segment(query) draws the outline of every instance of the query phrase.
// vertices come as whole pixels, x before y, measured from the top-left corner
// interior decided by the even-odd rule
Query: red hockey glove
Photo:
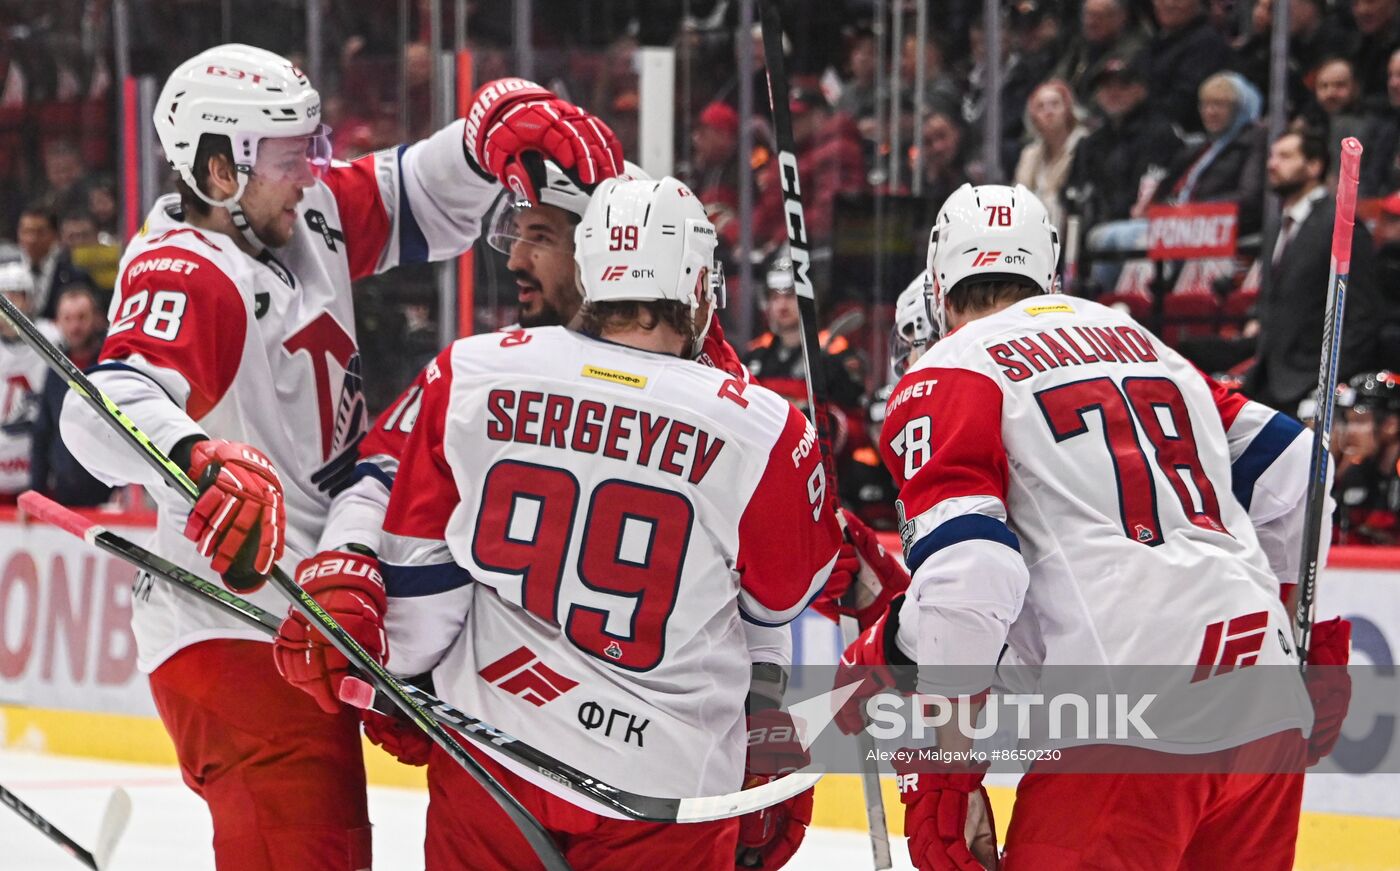
[[[361,713],[365,736],[373,743],[404,764],[412,766],[425,766],[428,762],[433,742],[423,730],[399,716],[385,715],[366,708]]]
[[[1352,682],[1346,668],[1349,662],[1351,638],[1351,622],[1339,617],[1313,625],[1308,656],[1309,669],[1305,673],[1305,683],[1314,708],[1315,721],[1308,744],[1309,767],[1329,755],[1339,737],[1352,694]]]
[[[916,750],[905,750],[894,761],[901,801],[905,806],[905,828],[911,860],[919,871],[979,871],[998,868],[994,819],[986,791],[982,786],[984,770],[960,768],[918,759]]]
[[[761,868],[776,869],[783,867],[800,847],[812,818],[814,787],[776,805],[744,815],[740,819],[735,865],[737,869]],[[773,779],[768,777],[755,776],[746,779],[744,788],[751,788]]]
[[[749,375],[733,346],[727,342],[717,311],[712,317],[711,323],[703,341],[701,353],[697,356],[697,361],[725,372],[731,376],[746,382],[750,380]]]
[[[466,119],[464,135],[465,146],[479,169],[504,183],[519,196],[538,203],[535,181],[521,157],[530,151],[552,160],[587,189],[623,171],[623,153],[618,139],[602,121],[534,83],[520,78],[501,78],[483,85],[475,94]]]
[[[844,651],[836,671],[834,686],[839,688],[858,681],[860,685],[835,715],[835,722],[845,734],[856,734],[864,728],[866,703],[872,697],[886,691],[912,693],[912,686],[902,687],[892,665],[913,665],[894,645],[898,627],[898,612],[904,600],[901,595],[890,602],[888,609]]]
[[[213,571],[223,574],[246,559],[253,572],[233,572],[225,580],[236,592],[245,593],[258,589],[284,552],[286,516],[280,480],[270,460],[259,450],[249,445],[216,439],[197,442],[191,449],[189,475],[201,488],[201,494],[190,514],[184,532],[185,537],[195,542],[201,555],[210,558]]]
[[[379,663],[387,661],[387,642],[383,625],[386,597],[377,559],[346,551],[325,551],[299,563],[296,581]],[[330,644],[318,628],[313,629],[304,616],[292,611],[282,623],[274,645],[274,657],[278,670],[288,682],[311,695],[323,710],[333,714],[340,709],[340,685],[350,671],[348,660]]]
[[[843,508],[841,512],[845,528],[844,540],[835,565],[824,588],[812,603],[815,610],[830,619],[837,620],[840,615],[850,615],[856,618],[862,631],[866,630],[883,614],[894,597],[905,592],[910,585],[910,575],[903,565],[878,540],[877,536],[858,516]],[[846,602],[846,596],[854,583],[856,592],[853,604]]]
[[[736,856],[736,868],[780,868],[789,860],[801,844],[812,815],[813,791],[809,790],[786,801],[742,816]],[[810,761],[810,756],[802,746],[798,732],[790,715],[782,711],[769,709],[748,717],[745,788],[751,788],[770,781],[785,773],[805,767]]]

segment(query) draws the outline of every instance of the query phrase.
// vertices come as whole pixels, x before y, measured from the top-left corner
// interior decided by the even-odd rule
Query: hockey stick
[[[822,775],[807,773],[791,773],[763,786],[727,794],[684,799],[664,798],[633,793],[608,784],[578,770],[461,711],[421,689],[405,683],[405,691],[437,721],[592,800],[635,820],[654,822],[701,822],[742,815],[786,800],[810,788]],[[241,598],[216,583],[204,579],[127,540],[91,519],[30,490],[19,497],[19,508],[36,519],[47,522],[132,565],[175,586],[186,593],[208,599],[230,615],[270,635],[275,635],[281,620],[277,616]],[[383,693],[376,693],[372,707],[382,713],[392,713],[393,704]]]
[[[375,688],[384,694],[483,787],[518,827],[545,867],[554,871],[566,871],[569,867],[547,831],[509,792],[406,692],[405,687],[359,645],[316,601],[275,565],[268,579],[291,603],[292,608],[308,620]],[[181,495],[192,505],[200,495],[197,486],[128,416],[96,387],[71,361],[39,332],[30,320],[5,298],[0,295],[0,316],[9,321],[24,341],[110,426],[144,458]]]
[[[131,800],[122,788],[115,789],[109,799],[100,824],[96,845],[93,851],[88,851],[5,788],[0,785],[0,802],[8,806],[27,822],[83,864],[94,871],[101,871],[107,867],[113,850],[129,822],[131,811]]]
[[[1322,522],[1331,520],[1323,516],[1336,390],[1347,287],[1349,278],[1360,163],[1363,147],[1355,137],[1349,137],[1342,142],[1332,241],[1328,294],[1325,312],[1317,391],[1317,411],[1314,424],[1301,562],[1301,577],[1292,594],[1295,619],[1295,640],[1300,659],[1300,670],[1306,670],[1315,601]]]
[[[826,366],[813,364],[823,350],[818,337],[818,315],[814,289],[809,275],[810,259],[790,110],[779,0],[761,0],[761,26],[770,103],[775,130],[781,186],[783,195],[795,293],[802,330],[802,352],[808,392],[808,405],[816,430],[818,447],[825,474],[826,485],[834,504],[837,498],[835,466],[827,404],[830,395]],[[872,762],[875,742],[863,729],[857,737],[860,769],[875,869],[892,868],[889,837],[878,773]],[[856,640],[859,630],[855,618],[844,615],[839,620],[844,645],[848,646]]]

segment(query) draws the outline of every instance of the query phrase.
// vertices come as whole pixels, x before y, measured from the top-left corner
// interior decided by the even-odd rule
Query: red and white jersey
[[[0,339],[0,496],[15,496],[30,488],[30,464],[32,445],[32,430],[37,411],[37,403],[48,369],[42,358],[16,336],[12,339]],[[58,342],[58,332],[50,321],[38,321],[35,326],[52,342]]]
[[[793,619],[825,584],[840,540],[810,425],[791,405],[770,391],[692,361],[617,345],[551,327],[460,339],[431,364],[393,487],[380,556],[388,592],[389,668],[404,675],[432,672],[439,696],[556,757],[622,787],[675,798],[738,790],[744,763],[744,703],[751,674],[743,621],[779,626]]]
[[[900,490],[901,533],[914,582],[901,614],[900,647],[922,664],[994,664],[1006,642],[1015,661],[1036,665],[1200,665],[1208,676],[1250,664],[1295,664],[1290,623],[1279,597],[1279,577],[1256,532],[1301,513],[1307,474],[1307,445],[1298,422],[1215,388],[1199,371],[1126,315],[1086,300],[1051,294],[1026,300],[968,324],[935,345],[900,381],[889,400],[880,448]],[[1311,722],[1311,709],[1300,680],[1278,698],[1257,704],[1226,734],[1180,736],[1179,751],[1227,746]]]
[[[423,141],[333,166],[298,204],[298,227],[288,245],[253,258],[240,250],[228,236],[200,231],[182,219],[177,197],[162,197],[124,255],[110,313],[111,328],[91,378],[165,451],[192,434],[254,444],[273,461],[284,488],[287,511],[285,571],[315,550],[332,496],[349,481],[367,425],[353,315],[351,280],[399,265],[453,256],[469,248],[479,232],[480,218],[500,190],[467,167],[459,121]],[[194,570],[208,566],[182,534],[189,507],[79,402],[65,402],[62,431],[76,457],[96,475],[110,482],[145,483],[160,503],[153,550]],[[134,623],[141,667],[149,670],[185,645],[210,638],[267,639],[258,632],[165,585],[142,582],[136,592]],[[277,613],[286,608],[278,592],[266,587],[248,598]]]

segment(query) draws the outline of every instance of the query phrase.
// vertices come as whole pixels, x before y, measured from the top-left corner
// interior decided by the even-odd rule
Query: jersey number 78
[[[1121,387],[1106,376],[1052,387],[1034,394],[1057,444],[1090,433],[1087,414],[1098,412],[1105,447],[1113,467],[1120,503],[1120,516],[1125,536],[1145,545],[1156,546],[1165,540],[1158,510],[1154,472],[1166,478],[1189,522],[1201,528],[1228,534],[1220,516],[1219,503],[1213,484],[1202,466],[1184,397],[1175,383],[1164,377],[1132,377],[1123,379]],[[1147,439],[1146,447],[1139,441],[1139,429]]]

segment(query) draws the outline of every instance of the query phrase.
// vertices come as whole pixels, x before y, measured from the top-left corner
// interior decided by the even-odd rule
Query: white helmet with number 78
[[[1042,202],[1023,185],[963,185],[945,200],[930,234],[927,262],[929,280],[926,294],[930,317],[940,335],[947,335],[947,294],[965,281],[1029,280],[1046,293],[1054,292],[1060,246],[1058,235]]]
[[[674,301],[688,305],[693,316],[707,301],[716,309],[724,306],[724,285],[722,269],[714,257],[718,237],[699,200],[683,183],[669,176],[658,180],[607,179],[596,188],[575,234],[575,260],[584,303],[615,301]],[[700,327],[692,343],[692,353],[699,353],[709,321]]]

